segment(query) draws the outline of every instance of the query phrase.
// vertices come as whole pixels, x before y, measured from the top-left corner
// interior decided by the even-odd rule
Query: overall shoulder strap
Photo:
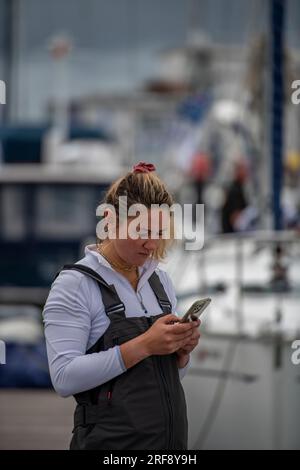
[[[167,314],[172,313],[172,305],[168,297],[157,273],[154,271],[148,280],[151,287],[155,294],[160,306],[163,311],[163,313]]]
[[[75,270],[92,278],[97,282],[101,292],[102,298],[107,316],[113,313],[116,313],[125,316],[125,304],[121,301],[113,284],[108,284],[97,272],[90,268],[84,265],[78,264],[68,264],[63,266],[61,270],[55,275],[55,280],[61,271],[68,270]]]

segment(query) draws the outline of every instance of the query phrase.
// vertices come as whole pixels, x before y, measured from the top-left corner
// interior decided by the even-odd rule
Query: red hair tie
[[[154,165],[150,163],[143,162],[139,162],[139,163],[133,166],[132,172],[135,173],[146,173],[154,171],[156,171],[156,169]]]

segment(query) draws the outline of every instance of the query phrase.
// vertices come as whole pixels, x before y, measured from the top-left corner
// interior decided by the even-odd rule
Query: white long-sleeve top
[[[67,270],[61,272],[53,283],[43,311],[46,342],[50,373],[53,385],[58,394],[65,397],[94,388],[110,380],[126,371],[119,346],[115,346],[105,351],[89,354],[85,353],[107,331],[110,321],[106,314],[99,287],[95,280],[74,270]],[[94,244],[85,247],[85,256],[78,263],[86,265],[97,272],[109,284],[114,284],[120,299],[125,304],[125,313],[127,317],[156,315],[162,312],[154,293],[147,281],[155,269],[172,304],[172,310],[175,314],[177,301],[174,288],[168,273],[158,268],[158,262],[149,259],[139,269],[140,277],[136,292],[127,279],[113,269],[109,263],[97,252]],[[188,365],[179,370],[180,378],[184,378]]]

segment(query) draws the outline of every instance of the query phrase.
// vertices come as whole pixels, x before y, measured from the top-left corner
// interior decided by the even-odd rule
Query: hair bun
[[[142,161],[137,164],[133,166],[132,173],[146,173],[156,171],[156,167],[153,164],[144,162],[143,163]]]

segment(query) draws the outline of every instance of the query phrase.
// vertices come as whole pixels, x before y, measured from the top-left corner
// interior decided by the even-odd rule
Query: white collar
[[[151,259],[146,259],[145,263],[142,266],[138,267],[140,276],[139,284],[138,288],[142,287],[157,267],[159,263],[159,261]],[[96,244],[92,244],[85,247],[85,255],[91,255],[98,259],[98,263],[110,269],[115,272],[115,271],[110,264],[97,250]]]

